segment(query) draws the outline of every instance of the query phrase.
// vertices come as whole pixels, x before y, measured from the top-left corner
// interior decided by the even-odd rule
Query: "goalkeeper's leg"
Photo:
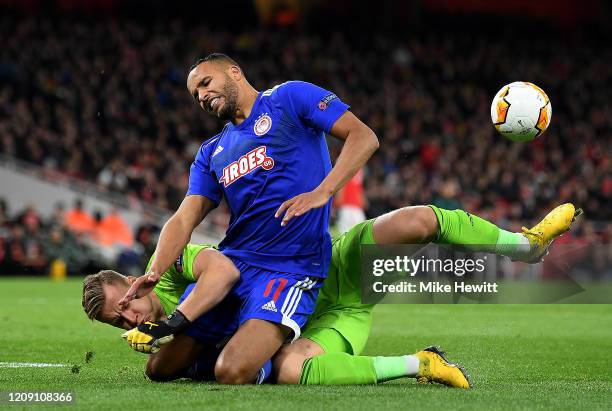
[[[274,374],[277,383],[286,384],[317,385],[359,385],[374,384],[406,377],[416,378],[419,383],[435,382],[453,387],[470,388],[468,377],[463,368],[450,362],[444,357],[444,353],[435,347],[429,347],[412,355],[396,356],[356,356],[348,353],[351,349],[350,345],[335,329],[327,329],[324,336],[327,348],[326,352],[316,342],[303,338],[298,339],[294,344],[284,346],[274,359]]]
[[[424,206],[406,207],[378,217],[373,225],[373,234],[376,244],[425,244],[429,242],[453,245],[467,251],[492,253],[507,256],[513,259],[537,263],[545,253],[553,240],[568,230],[575,217],[582,212],[570,204],[564,204],[554,209],[537,225],[530,230],[524,229],[522,233],[509,232],[498,227],[494,224],[479,217],[462,210],[445,210],[432,205]]]

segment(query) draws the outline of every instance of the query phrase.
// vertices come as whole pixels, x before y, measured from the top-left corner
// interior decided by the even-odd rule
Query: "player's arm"
[[[210,249],[205,249],[199,252],[193,264],[193,272],[196,279],[196,285],[191,292],[177,308],[189,321],[193,321],[214,307],[224,299],[240,277],[240,273],[231,260],[220,252],[212,248]]]
[[[155,256],[149,270],[151,272],[160,274],[166,271],[175,261],[189,241],[194,230],[202,221],[211,210],[216,207],[215,203],[206,197],[198,195],[190,195],[185,197],[176,213],[168,220],[162,229],[155,252]]]
[[[372,130],[351,112],[347,110],[334,124],[330,132],[333,137],[344,140],[344,145],[334,167],[331,171],[321,183],[317,189],[327,193],[331,196],[340,190],[366,163],[379,146],[378,138]]]
[[[174,262],[181,253],[191,237],[193,231],[200,223],[204,218],[216,205],[213,201],[206,197],[198,195],[188,195],[184,199],[179,208],[175,213],[163,226],[155,252],[153,261],[147,273],[136,280],[122,299],[118,304],[126,304],[130,301],[136,298],[140,298],[150,292],[159,281],[162,275]]]
[[[162,230],[155,252],[155,257],[147,273],[134,282],[119,304],[124,305],[134,298],[139,298],[149,293],[157,283],[163,274],[178,257],[189,240],[193,231],[211,210],[217,206],[223,197],[217,180],[210,168],[210,158],[215,147],[214,143],[218,140],[214,138],[202,144],[190,169],[187,195],[174,215],[167,221]]]
[[[222,301],[226,296],[240,277],[239,271],[230,259],[217,250],[211,248],[200,251],[194,260],[191,270],[196,283],[192,291],[167,319],[163,321],[146,322],[123,334],[128,343],[134,350],[146,353],[154,353],[158,351],[161,345],[167,344],[174,340],[175,336],[183,332],[192,322]]]
[[[307,84],[303,89],[304,98],[298,98],[294,95],[292,101],[299,115],[309,123],[323,130],[328,131],[332,136],[345,141],[335,166],[314,191],[296,196],[284,202],[278,209],[275,214],[277,218],[284,214],[281,225],[286,225],[292,218],[303,214],[312,209],[324,206],[334,194],[344,186],[365,164],[378,148],[378,139],[372,130],[351,112],[346,110],[342,104],[336,101],[337,97],[316,86]],[[329,108],[321,109],[316,108],[315,102],[319,99],[327,97],[320,92],[328,93],[329,103]],[[338,109],[345,111],[336,119],[330,128],[327,122],[330,118],[323,113],[329,112],[331,116]]]

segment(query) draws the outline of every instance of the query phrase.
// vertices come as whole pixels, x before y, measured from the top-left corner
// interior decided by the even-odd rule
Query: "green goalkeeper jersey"
[[[153,290],[158,297],[167,316],[171,314],[177,306],[181,297],[189,284],[196,281],[193,271],[193,262],[200,251],[207,248],[215,248],[211,245],[206,245],[188,244],[184,249],[182,253],[177,260],[161,277],[159,282]],[[152,256],[147,265],[147,272],[152,264],[154,255]]]

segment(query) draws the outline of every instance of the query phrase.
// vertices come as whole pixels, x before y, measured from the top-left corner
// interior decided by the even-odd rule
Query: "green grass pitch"
[[[420,386],[410,378],[374,386],[245,386],[237,387],[181,381],[173,383],[152,383],[143,376],[145,355],[132,352],[120,337],[121,331],[87,320],[80,306],[81,279],[54,283],[43,279],[0,279],[0,362],[69,363],[65,368],[0,368],[0,391],[71,391],[75,393],[75,404],[61,406],[32,405],[28,408],[77,409],[235,409],[261,410],[334,409],[366,410],[381,409],[488,409],[581,409],[612,409],[612,305],[387,305],[377,307],[372,333],[364,355],[389,355],[411,353],[427,345],[436,344],[447,350],[449,358],[463,364],[471,375],[474,386],[472,390],[451,389],[435,385]],[[88,363],[85,358],[88,351],[95,353]]]

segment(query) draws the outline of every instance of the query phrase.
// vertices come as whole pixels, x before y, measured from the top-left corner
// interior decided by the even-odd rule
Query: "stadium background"
[[[483,0],[353,1],[238,1],[0,0],[0,322],[0,405],[7,391],[74,391],[78,409],[166,409],[318,409],[611,409],[610,305],[384,305],[377,307],[366,355],[408,354],[431,344],[439,344],[469,370],[476,389],[464,392],[437,386],[418,386],[410,379],[369,387],[232,387],[184,382],[153,384],[142,377],[145,357],[129,350],[113,328],[86,320],[80,304],[82,276],[104,266],[138,274],[154,246],[159,228],[185,194],[188,168],[200,143],[216,133],[221,124],[200,110],[185,90],[186,69],[198,58],[212,51],[223,51],[238,59],[255,87],[262,90],[289,79],[307,80],[334,90],[379,135],[381,146],[364,170],[365,210],[370,217],[404,205],[434,203],[449,208],[460,206],[513,229],[536,222],[552,205],[571,200],[585,209],[586,217],[562,242],[579,246],[576,258],[593,262],[587,273],[595,279],[611,279],[610,219],[612,118],[611,93],[610,5],[604,0],[558,0],[492,2]],[[496,134],[490,123],[489,106],[495,92],[506,82],[530,80],[547,91],[553,106],[552,125],[542,137],[530,144],[511,143]],[[196,231],[195,241],[218,241],[227,223],[227,210],[222,206]],[[329,141],[333,158],[340,152],[338,142]]]
[[[479,1],[378,2],[376,8],[369,4],[284,1],[226,2],[198,2],[38,1],[1,1],[0,34],[4,44],[0,52],[0,169],[4,170],[0,198],[0,274],[41,274],[64,269],[53,262],[63,261],[69,274],[82,274],[109,265],[137,274],[155,246],[157,232],[170,211],[175,210],[186,192],[189,166],[201,142],[216,134],[222,124],[201,112],[185,89],[186,70],[198,57],[220,50],[237,59],[256,88],[261,90],[290,79],[306,80],[334,90],[379,135],[381,146],[364,170],[365,212],[370,218],[401,206],[432,203],[447,208],[461,207],[514,230],[540,219],[546,210],[569,200],[584,208],[587,220],[565,240],[593,244],[610,243],[612,110],[610,104],[612,51],[603,39],[609,32],[604,23],[609,6],[603,1],[574,2],[522,1],[495,5]],[[515,144],[500,137],[490,125],[489,106],[494,93],[504,84],[517,80],[530,80],[548,92],[553,107],[552,125],[543,137],[530,144]],[[219,241],[229,218],[224,205],[199,228],[199,241]],[[612,264],[612,251],[598,256],[602,276]],[[84,214],[66,216],[78,198],[82,201]],[[341,145],[330,140],[331,157],[336,158]],[[32,178],[52,184],[45,192]]]

